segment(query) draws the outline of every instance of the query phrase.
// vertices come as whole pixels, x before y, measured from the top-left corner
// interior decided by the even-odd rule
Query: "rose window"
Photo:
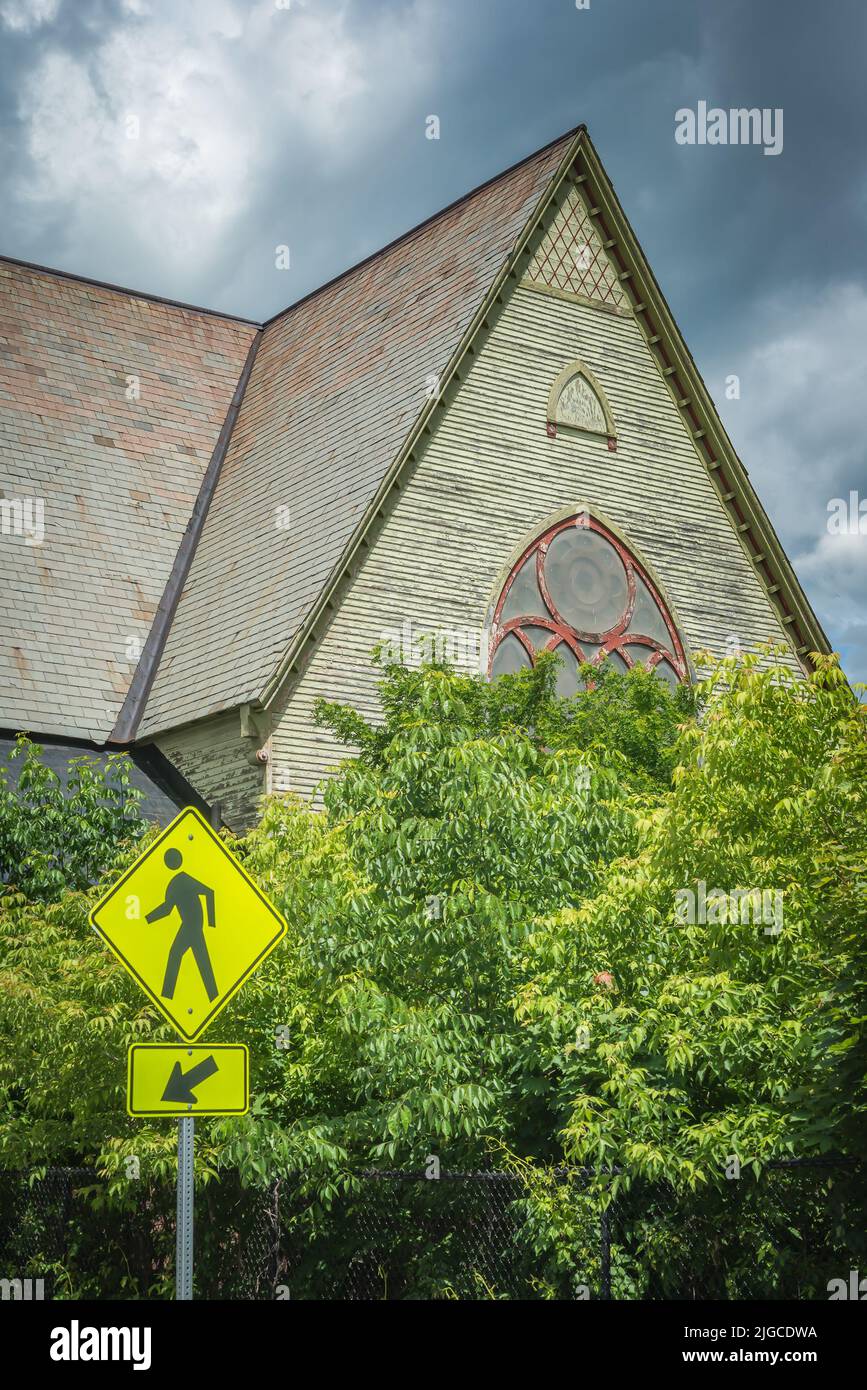
[[[555,650],[562,661],[557,674],[557,694],[569,696],[584,688],[578,669],[581,662],[597,666],[606,661],[621,673],[641,662],[672,687],[687,679],[687,665],[678,633],[651,579],[625,546],[597,521],[584,513],[553,526],[527,549],[512,570],[494,611],[489,672],[492,678],[534,666],[538,650]]]

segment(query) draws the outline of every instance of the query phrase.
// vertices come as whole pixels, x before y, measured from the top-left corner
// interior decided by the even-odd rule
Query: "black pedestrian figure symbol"
[[[164,998],[171,999],[174,993],[182,960],[188,950],[192,952],[210,1002],[219,994],[204,937],[204,923],[201,899],[205,899],[208,925],[215,928],[214,891],[185,872],[177,872],[167,885],[164,902],[146,915],[146,922],[151,923],[168,916],[176,909],[180,917],[181,924],[170,950],[161,994]],[[179,850],[170,847],[163,856],[166,866],[173,870],[180,869],[183,859]]]

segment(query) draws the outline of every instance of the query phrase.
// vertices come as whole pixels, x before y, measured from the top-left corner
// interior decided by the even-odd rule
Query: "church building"
[[[797,671],[828,643],[726,432],[584,127],[578,128],[466,196],[262,325],[10,260],[0,260],[0,444],[0,734],[21,731],[56,749],[130,750],[143,775],[176,804],[219,805],[224,821],[238,831],[255,821],[262,794],[286,790],[308,797],[346,752],[312,717],[320,695],[376,714],[374,646],[386,642],[414,661],[433,632],[456,665],[491,676],[531,665],[543,646],[561,654],[560,690],[578,690],[578,660],[649,665],[670,684],[695,677],[695,651],[773,640],[784,644]]]

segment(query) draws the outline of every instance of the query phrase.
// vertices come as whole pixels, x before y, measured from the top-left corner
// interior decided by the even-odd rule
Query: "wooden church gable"
[[[605,255],[592,282],[554,274],[552,248],[563,243],[563,227],[599,217],[598,201],[578,192],[587,180],[580,163],[588,147],[582,136],[493,287],[418,433],[411,437],[376,518],[356,550],[348,573],[332,585],[327,607],[311,617],[306,643],[290,655],[270,696],[269,787],[309,792],[342,754],[325,732],[312,728],[316,697],[344,699],[375,718],[378,692],[369,652],[379,642],[413,665],[433,647],[464,668],[490,675],[532,663],[541,647],[556,650],[563,664],[559,684],[565,694],[580,688],[580,663],[608,660],[620,670],[641,661],[667,680],[689,679],[691,654],[704,645],[724,650],[733,638],[747,646],[770,637],[790,644],[795,668],[809,649],[828,649],[803,596],[762,574],[756,546],[771,560],[775,539],[711,408],[700,413],[700,379],[676,330],[662,335],[663,303],[651,275],[630,269],[621,241],[596,221],[596,247]],[[542,265],[550,268],[550,285],[532,278]]]
[[[788,640],[803,665],[811,650],[828,651],[828,643],[728,437],[584,127],[576,133],[454,353],[447,370],[439,374],[428,407],[421,412],[381,486],[374,509],[368,513],[343,558],[262,692],[265,705],[274,704],[283,681],[301,669],[348,591],[390,509],[400,502],[431,439],[441,431],[452,405],[466,420],[466,382],[476,369],[507,308],[528,297],[518,317],[535,319],[521,350],[521,363],[543,343],[551,368],[542,402],[533,394],[526,374],[514,378],[514,400],[473,415],[471,430],[478,439],[492,426],[507,449],[500,410],[522,410],[522,428],[530,420],[553,436],[597,437],[609,453],[621,449],[626,417],[620,418],[613,394],[615,378],[621,378],[622,403],[636,432],[648,443],[659,437],[661,410],[666,412],[665,431],[671,431],[672,405],[681,425],[673,434],[685,461],[679,466],[693,492],[701,476],[704,504],[721,506],[735,542],[770,615],[769,629]],[[652,515],[654,472],[637,469],[631,502]],[[642,365],[643,401],[630,373],[619,370],[629,356]],[[498,466],[490,480],[490,506],[496,507]],[[625,459],[618,485],[627,492]],[[427,498],[430,509],[441,504],[442,496]]]

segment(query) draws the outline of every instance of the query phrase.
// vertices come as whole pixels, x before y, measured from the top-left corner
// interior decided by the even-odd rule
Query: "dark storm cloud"
[[[862,434],[867,325],[864,246],[867,211],[863,76],[867,7],[859,0],[823,5],[805,1],[592,0],[585,11],[566,0],[291,0],[291,4],[155,0],[0,0],[0,128],[5,150],[0,183],[5,253],[259,318],[269,315],[565,129],[585,120],[723,417],[833,641],[841,644],[852,676],[867,677],[866,536],[837,544],[826,528],[828,500],[867,486]],[[676,110],[708,106],[783,108],[784,148],[776,158],[755,147],[688,147],[674,141]],[[428,114],[441,118],[441,140],[424,139]],[[290,246],[291,270],[275,268],[275,247]],[[739,376],[740,399],[725,399],[725,381]],[[140,121],[139,138],[129,139],[129,118]]]

